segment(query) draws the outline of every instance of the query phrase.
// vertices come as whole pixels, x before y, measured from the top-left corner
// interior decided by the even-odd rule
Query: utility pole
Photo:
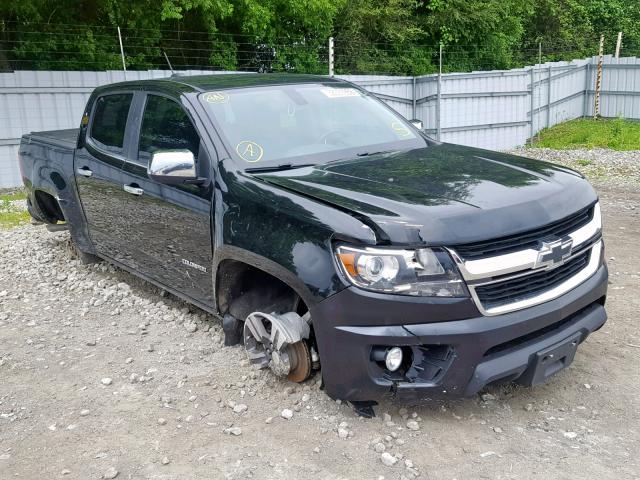
[[[535,67],[531,66],[529,67],[530,81],[530,132],[530,136],[529,140],[530,144],[533,144],[535,135],[535,127],[534,123],[535,109],[535,99],[534,95],[535,91],[535,77],[534,73],[535,71]]]
[[[620,55],[620,53],[622,42],[622,32],[618,32],[616,46],[615,54],[615,58],[618,59]]]
[[[541,68],[542,60],[542,44],[543,43],[539,42],[538,57],[540,66]]]
[[[441,106],[442,84],[442,43],[440,43],[439,48],[439,69],[437,79],[437,87],[436,110],[436,137],[439,142],[441,139]]]
[[[542,78],[541,74],[542,62],[542,43],[543,42],[539,41],[538,56],[538,77],[540,85],[539,91],[542,92]],[[539,142],[540,139],[540,130],[541,132],[540,124],[540,120],[538,123],[537,136]],[[542,101],[540,93],[540,106],[538,112],[541,119],[542,112],[541,107]],[[549,82],[549,89],[550,87],[550,80]],[[548,109],[547,112],[548,114]]]
[[[125,59],[122,40],[120,27],[118,25],[117,29],[119,41],[121,55],[125,82],[127,79],[127,75]]]
[[[165,51],[163,49],[162,52],[167,63],[172,74],[172,75],[175,74],[175,73],[170,62],[168,57]]]
[[[600,97],[602,82],[603,59],[604,53],[604,35],[601,35],[600,39],[599,48],[599,52],[597,68],[596,77],[595,93],[594,106],[594,119],[600,118]]]
[[[333,37],[329,37],[328,43],[329,69],[329,76],[332,77],[334,76],[334,39]]]

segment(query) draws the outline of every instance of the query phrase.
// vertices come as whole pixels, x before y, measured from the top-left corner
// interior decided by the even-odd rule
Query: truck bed
[[[73,218],[81,212],[74,188],[68,188],[75,184],[74,169],[73,165],[75,149],[77,144],[78,129],[35,132],[23,135],[19,150],[19,164],[24,184],[28,194],[28,210],[32,217],[39,221],[46,223],[54,223],[64,219]]]
[[[78,127],[73,129],[54,130],[48,131],[32,132],[23,136],[23,137],[32,141],[36,140],[40,142],[49,144],[60,147],[67,148],[72,150],[75,148],[79,131]]]

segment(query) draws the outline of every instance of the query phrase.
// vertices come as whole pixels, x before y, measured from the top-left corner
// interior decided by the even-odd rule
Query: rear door
[[[126,192],[125,205],[122,211],[122,229],[126,232],[125,239],[136,269],[150,278],[207,305],[213,305],[213,290],[211,273],[212,257],[211,201],[212,193],[209,157],[188,114],[178,102],[160,94],[148,94],[141,101],[144,105],[142,118],[136,131],[137,146],[125,160],[122,169],[122,187]],[[209,180],[203,185],[187,185],[171,186],[158,183],[149,178],[147,172],[152,153],[165,150],[186,150],[190,150],[197,159],[198,175]]]
[[[122,172],[127,144],[126,138],[127,124],[132,121],[134,92],[123,91],[103,94],[96,98],[89,113],[89,123],[82,147],[77,149],[74,159],[74,166],[78,191],[88,225],[89,234],[97,252],[117,260],[121,259],[124,252],[122,243],[123,235],[113,229],[118,223],[120,213],[124,205],[124,199]]]

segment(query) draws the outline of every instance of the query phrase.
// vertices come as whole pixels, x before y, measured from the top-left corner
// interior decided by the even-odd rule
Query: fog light
[[[397,370],[401,365],[403,358],[402,348],[397,347],[393,347],[386,352],[385,359],[385,364],[388,370],[393,372]]]

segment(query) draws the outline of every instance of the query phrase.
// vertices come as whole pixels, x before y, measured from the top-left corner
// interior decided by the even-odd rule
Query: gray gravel
[[[397,406],[384,400],[376,409],[378,416],[368,421],[355,416],[348,405],[329,399],[320,388],[317,376],[301,386],[274,378],[269,372],[252,370],[241,347],[224,347],[219,320],[114,267],[104,264],[85,266],[73,258],[67,233],[49,233],[44,227],[29,225],[0,233],[0,478],[47,478],[94,479],[108,478],[191,479],[380,479],[559,478],[640,479],[640,336],[637,313],[640,309],[640,189],[600,187],[611,277],[607,304],[610,322],[581,347],[571,368],[539,388],[495,387],[473,398],[428,407]]]
[[[598,149],[556,150],[545,148],[519,148],[508,152],[519,155],[560,164],[579,171],[596,184],[640,186],[640,151],[617,151],[605,149]]]

